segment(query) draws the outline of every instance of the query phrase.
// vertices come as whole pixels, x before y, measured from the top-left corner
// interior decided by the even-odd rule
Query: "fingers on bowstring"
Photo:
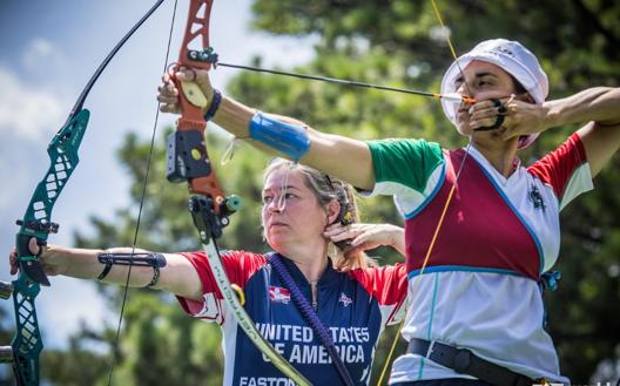
[[[483,131],[494,130],[502,128],[505,123],[505,119],[509,114],[508,103],[514,99],[514,95],[512,95],[508,98],[498,99],[491,99],[480,102],[470,108],[470,127],[478,131]]]
[[[469,112],[470,114],[470,119],[477,120],[496,117],[498,115],[506,115],[508,111],[507,108],[507,102],[499,99],[493,99],[480,102],[470,108]]]
[[[506,115],[507,111],[506,105],[505,104],[502,100],[496,99],[494,100],[493,101],[494,107],[496,111],[496,115]]]
[[[511,94],[508,98],[504,98],[496,100],[494,100],[494,106],[497,112],[497,115],[502,115],[507,116],[514,113],[516,106],[513,102],[517,99],[515,94]]]

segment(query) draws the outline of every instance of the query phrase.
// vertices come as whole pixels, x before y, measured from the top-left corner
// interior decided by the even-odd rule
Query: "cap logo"
[[[502,47],[497,48],[503,53],[512,57],[514,57],[514,53],[510,50],[508,48]]]

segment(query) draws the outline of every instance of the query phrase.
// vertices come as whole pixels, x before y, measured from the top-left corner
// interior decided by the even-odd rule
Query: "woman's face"
[[[305,183],[304,177],[301,172],[284,167],[271,172],[266,179],[262,194],[263,205],[262,210],[262,223],[266,240],[273,249],[281,253],[285,254],[304,244],[315,248],[322,247],[326,241],[322,234],[329,220],[328,210],[321,205],[313,192]],[[282,185],[286,183],[286,188]]]
[[[457,92],[461,95],[470,96],[479,101],[491,99],[508,98],[515,90],[514,81],[510,75],[498,66],[487,62],[474,60],[463,69],[463,73],[456,81]],[[458,110],[457,119],[457,126],[458,130],[462,135],[469,136],[473,135],[473,130],[469,126],[469,106],[462,103]]]

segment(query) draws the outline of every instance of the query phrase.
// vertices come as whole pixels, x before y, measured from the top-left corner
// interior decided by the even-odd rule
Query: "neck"
[[[328,264],[327,251],[328,244],[324,241],[321,248],[309,248],[308,245],[318,245],[314,243],[309,243],[302,245],[298,245],[290,249],[286,252],[281,253],[295,263],[295,264],[302,273],[308,282],[316,284],[324,272]]]
[[[507,141],[499,140],[490,137],[490,140],[484,139],[479,139],[474,137],[472,140],[474,146],[489,162],[493,167],[505,177],[509,177],[514,172],[514,161],[516,157],[518,141],[518,137]]]

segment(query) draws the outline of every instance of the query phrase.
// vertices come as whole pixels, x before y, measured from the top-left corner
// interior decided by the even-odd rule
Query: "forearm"
[[[390,231],[391,235],[390,239],[391,241],[390,246],[397,251],[404,257],[406,257],[406,249],[404,229],[398,226],[390,225],[391,229]]]
[[[213,122],[227,131],[239,138],[249,138],[249,128],[250,122],[256,111],[256,110],[249,107],[228,97],[223,96],[219,107],[213,118]]]
[[[251,120],[258,111],[231,98],[223,96],[220,106],[214,116],[212,121],[236,137],[244,140],[255,147],[269,155],[287,158],[286,155],[279,153],[268,146],[251,138],[249,130]],[[284,122],[305,126],[303,122],[289,117],[272,114],[268,114]]]
[[[543,104],[543,108],[547,110],[546,128],[548,128],[571,124],[578,124],[593,121],[602,126],[611,126],[620,124],[620,88],[597,87],[585,90],[568,97],[556,100],[548,101]]]
[[[98,255],[105,252],[110,253],[132,253],[132,248],[115,248],[106,250],[92,249],[69,248],[55,245],[49,245],[43,257],[45,265],[52,268],[56,273],[75,278],[86,279],[97,279],[106,266],[98,261]],[[130,287],[143,287],[150,283],[153,278],[154,271],[152,267],[138,267],[134,266],[131,270],[131,274],[129,284]],[[113,265],[107,275],[102,281],[108,283],[125,285],[129,266],[117,265]],[[136,250],[133,252],[147,252],[143,250]]]
[[[374,184],[374,176],[371,157],[368,148],[364,142],[337,135],[323,133],[313,129],[300,120],[280,115],[267,114],[273,119],[303,128],[302,132],[309,142],[309,148],[301,155],[299,162],[335,176],[361,189],[370,190]],[[264,152],[291,159],[289,155],[278,152],[267,144],[251,138],[249,129],[252,119],[257,111],[234,100],[227,97],[223,97],[219,108],[214,116],[214,122],[237,137],[247,141]],[[283,128],[280,130],[293,130],[290,128]],[[276,142],[281,139],[275,138]]]

